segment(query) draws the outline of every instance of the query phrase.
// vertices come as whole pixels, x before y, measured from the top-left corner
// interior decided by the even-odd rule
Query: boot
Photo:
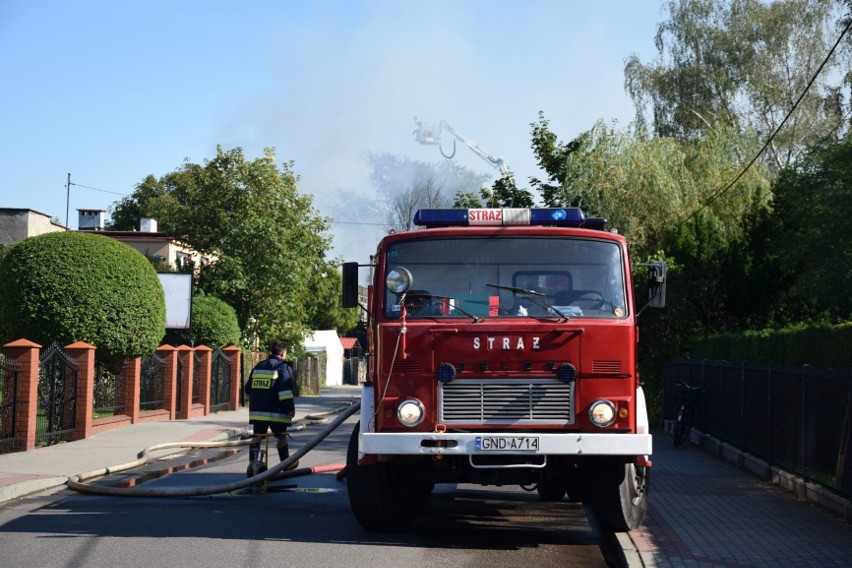
[[[287,445],[277,448],[279,457],[281,462],[289,458],[289,449]],[[299,466],[299,461],[297,460],[291,464],[286,470],[294,469]]]
[[[260,450],[260,441],[256,442],[252,442],[249,447],[249,459],[250,463],[254,463],[258,459],[258,455]]]

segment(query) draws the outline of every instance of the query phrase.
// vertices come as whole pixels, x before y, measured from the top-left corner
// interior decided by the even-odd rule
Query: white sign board
[[[166,329],[191,329],[191,311],[193,275],[184,273],[157,273],[165,294],[166,324]]]

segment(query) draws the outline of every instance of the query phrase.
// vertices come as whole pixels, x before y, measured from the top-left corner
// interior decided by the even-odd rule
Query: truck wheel
[[[417,499],[411,487],[398,481],[394,483],[390,477],[388,464],[358,465],[358,437],[360,425],[356,424],[351,435],[347,452],[346,473],[348,497],[354,514],[360,525],[368,531],[381,532],[394,532],[406,529],[411,522],[414,515]]]
[[[566,494],[567,488],[563,480],[555,479],[550,479],[542,478],[537,484],[537,492],[541,500],[548,502],[557,502],[562,500]]]
[[[591,505],[598,522],[603,530],[618,532],[625,532],[639,527],[644,517],[648,502],[649,470],[645,467],[639,467],[632,463],[617,465],[618,469],[611,475],[605,475],[598,482]]]

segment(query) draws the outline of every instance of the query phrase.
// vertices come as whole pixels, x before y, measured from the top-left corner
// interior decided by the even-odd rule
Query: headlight
[[[399,404],[397,411],[397,417],[399,422],[405,426],[410,427],[414,427],[420,424],[424,418],[425,412],[423,404],[418,399],[408,399]]]
[[[589,417],[593,424],[599,427],[608,427],[614,423],[616,416],[615,406],[610,401],[604,400],[597,400],[590,406]]]
[[[391,269],[388,273],[386,279],[386,285],[389,291],[395,294],[402,294],[410,288],[413,280],[411,273],[406,269],[401,267],[397,267]]]

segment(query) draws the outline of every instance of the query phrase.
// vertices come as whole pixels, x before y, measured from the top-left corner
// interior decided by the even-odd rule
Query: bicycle
[[[677,382],[678,394],[677,400],[678,412],[674,432],[673,442],[675,448],[679,447],[683,442],[687,440],[693,423],[696,406],[706,394],[706,390],[700,387],[694,387],[682,382]]]

